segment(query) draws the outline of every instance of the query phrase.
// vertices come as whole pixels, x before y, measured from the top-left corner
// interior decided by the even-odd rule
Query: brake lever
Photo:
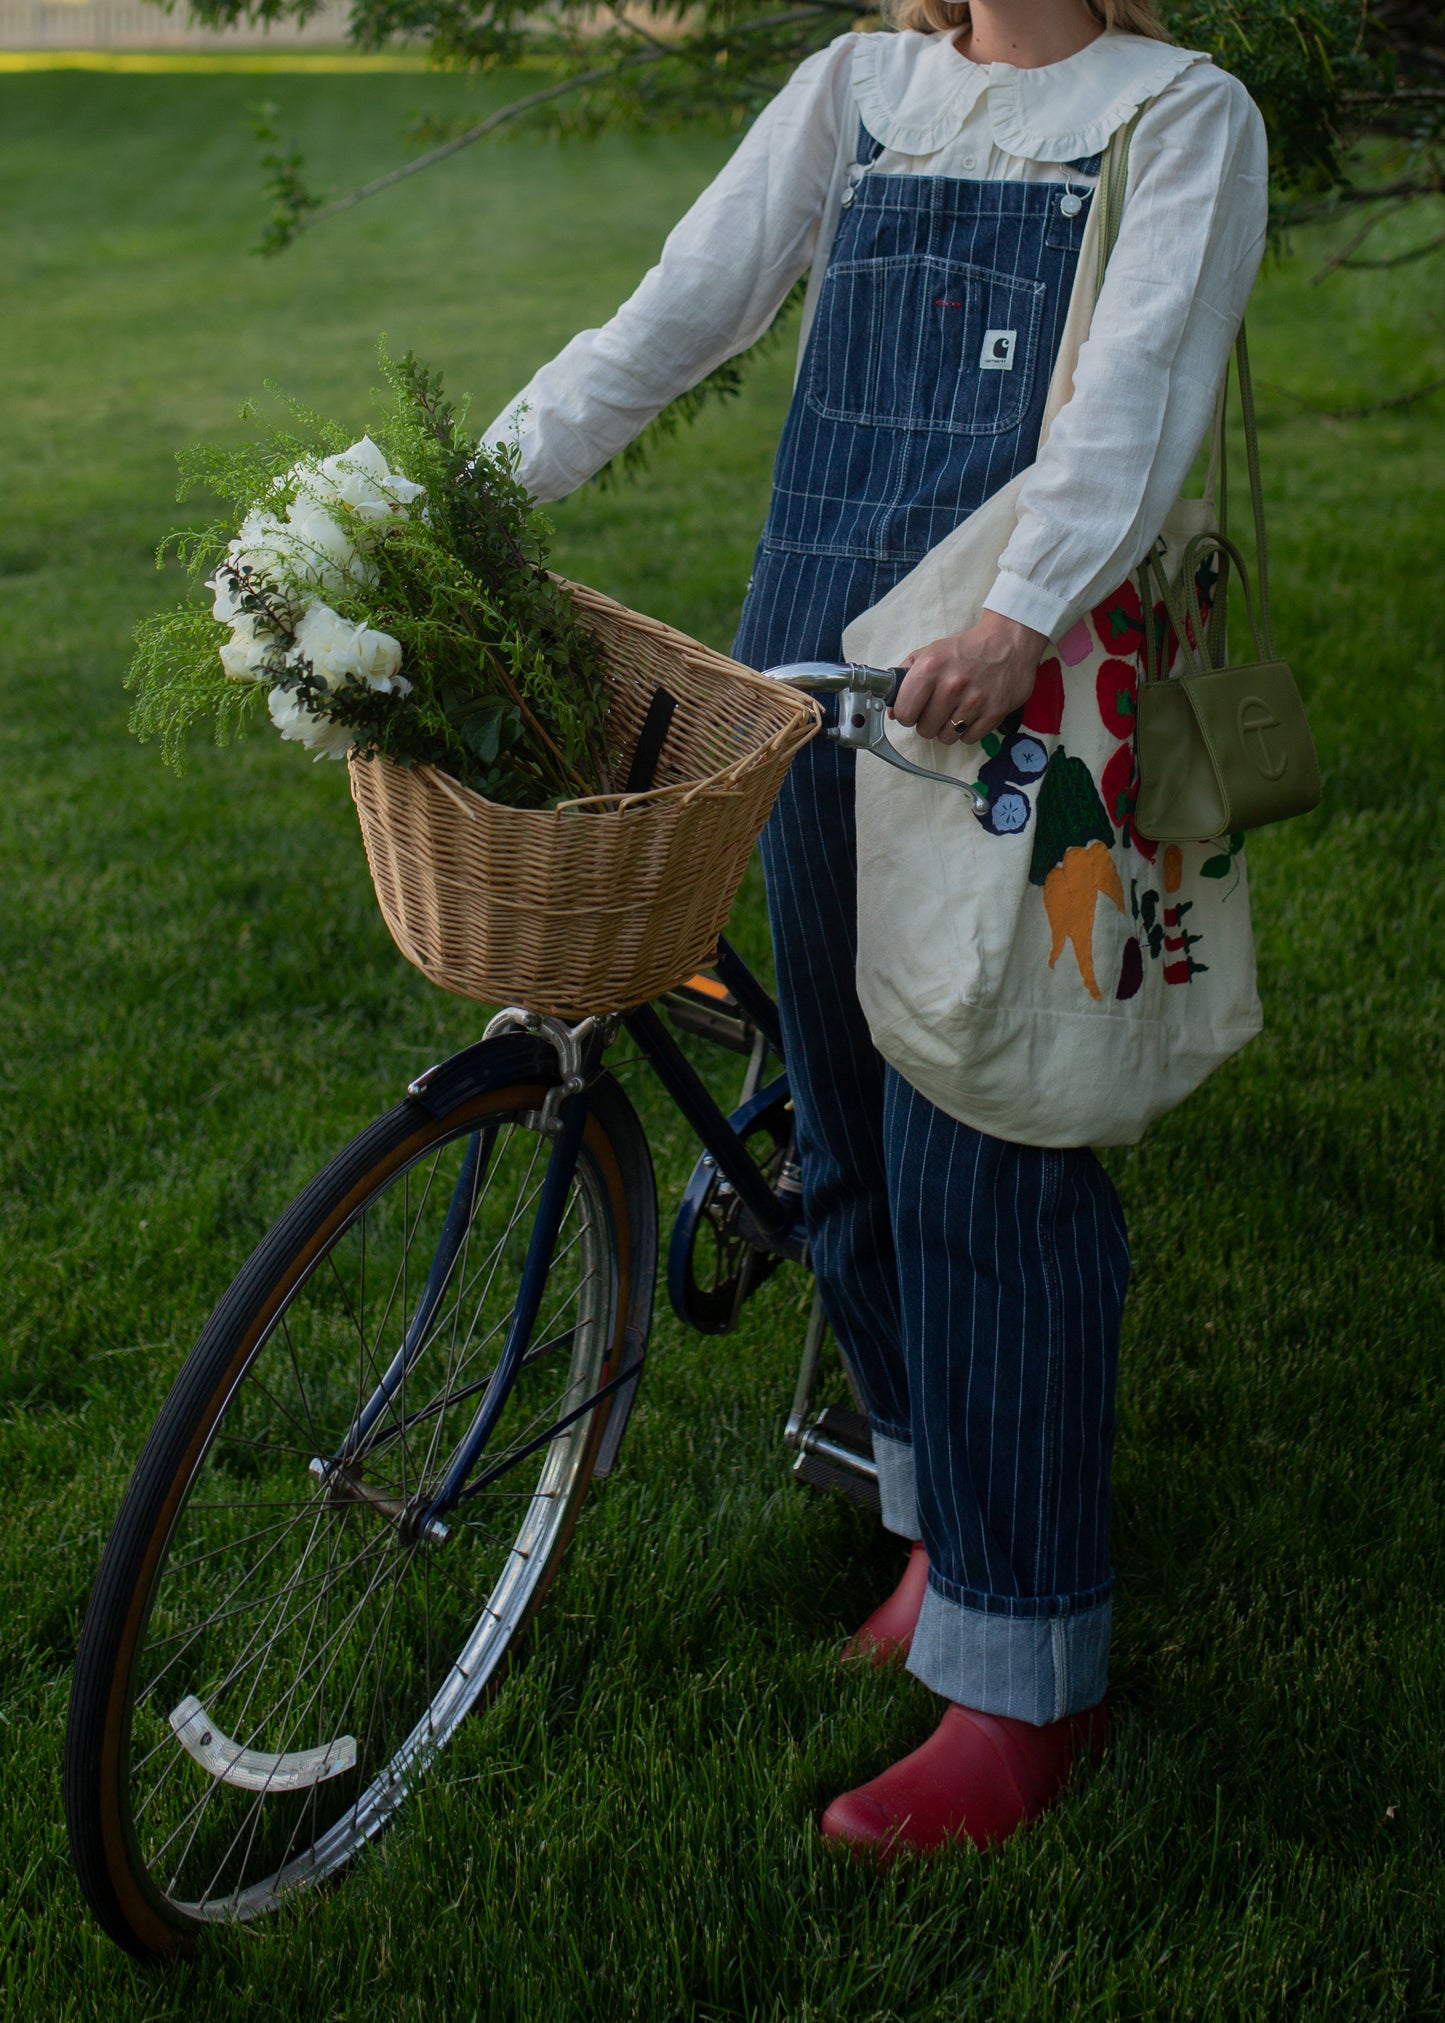
[[[869,752],[900,770],[924,779],[961,789],[971,798],[974,814],[982,820],[989,814],[990,796],[985,788],[903,758],[886,735],[887,713],[896,698],[907,670],[901,668],[881,669],[861,664],[813,661],[785,664],[764,670],[765,677],[796,687],[839,696],[837,727],[826,728],[825,735],[845,748]]]
[[[860,688],[840,691],[837,728],[829,728],[825,734],[845,748],[869,752],[899,769],[927,780],[959,788],[971,798],[975,815],[981,818],[988,813],[989,797],[985,789],[949,774],[916,764],[899,753],[888,737],[885,724],[891,699]]]

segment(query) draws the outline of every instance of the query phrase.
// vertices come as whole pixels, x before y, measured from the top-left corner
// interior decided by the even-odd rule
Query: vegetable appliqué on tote
[[[1050,931],[1049,968],[1055,967],[1066,945],[1071,946],[1083,986],[1096,1002],[1105,994],[1096,973],[1093,938],[1099,900],[1132,917],[1134,935],[1126,941],[1112,995],[1121,1002],[1138,994],[1147,960],[1163,960],[1163,979],[1170,985],[1187,984],[1208,970],[1194,953],[1202,937],[1188,926],[1194,902],[1180,896],[1184,862],[1179,845],[1168,845],[1160,871],[1163,893],[1148,884],[1160,846],[1136,830],[1133,815],[1138,783],[1133,734],[1145,617],[1135,586],[1126,583],[1060,640],[1058,654],[1042,661],[1030,700],[982,743],[986,755],[977,777],[991,798],[981,826],[995,836],[1018,836],[1033,822],[1029,877],[1041,894]],[[1064,669],[1096,659],[1103,649],[1094,674],[1094,693],[1103,726],[1119,742],[1096,781],[1087,764],[1057,743],[1050,752],[1044,740],[1058,738],[1066,703]],[[1238,836],[1210,844],[1198,874],[1209,879],[1238,878],[1237,861],[1244,839]],[[1143,878],[1122,874],[1114,855],[1115,844],[1138,859]],[[1202,612],[1207,619],[1213,576],[1199,582]],[[1161,604],[1152,615],[1162,642],[1169,622]],[[1178,645],[1170,633],[1166,650],[1171,661]]]
[[[490,799],[520,808],[613,791],[602,660],[597,644],[545,567],[550,529],[517,479],[512,448],[479,449],[433,373],[410,355],[395,363],[382,353],[389,391],[374,435],[348,443],[349,431],[284,400],[289,425],[238,451],[197,449],[181,454],[182,499],[201,489],[222,496],[240,519],[169,537],[160,556],[174,547],[212,598],[209,611],[195,601],[141,623],[127,684],[136,694],[130,725],[141,738],[160,737],[165,759],[179,771],[188,729],[207,718],[224,744],[264,705],[275,728],[320,758],[381,754],[403,766],[434,765]]]

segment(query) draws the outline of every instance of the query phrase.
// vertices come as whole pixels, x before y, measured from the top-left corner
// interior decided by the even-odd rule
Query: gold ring
[[[968,726],[968,720],[958,720],[952,723],[952,728],[956,735],[961,738],[966,737]]]

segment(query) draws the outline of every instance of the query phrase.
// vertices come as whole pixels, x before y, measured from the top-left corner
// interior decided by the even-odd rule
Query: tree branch
[[[1432,239],[1398,254],[1376,258],[1356,259],[1351,258],[1339,263],[1346,269],[1356,271],[1378,271],[1396,268],[1426,257],[1445,246],[1445,233],[1441,233]]]
[[[1441,377],[1419,388],[1369,405],[1339,409],[1329,408],[1289,389],[1265,380],[1256,380],[1256,384],[1263,389],[1283,397],[1321,417],[1336,420],[1355,420],[1411,405],[1445,389],[1445,377]]]
[[[1373,105],[1399,103],[1427,104],[1434,103],[1445,103],[1445,87],[1402,86],[1389,91],[1381,90],[1351,89],[1340,92],[1341,102],[1346,105],[1361,104]]]
[[[1311,278],[1311,286],[1318,285],[1332,272],[1348,264],[1357,250],[1383,221],[1401,207],[1403,200],[1396,200],[1365,220],[1346,242],[1345,246],[1328,259]]]
[[[413,160],[321,206],[307,222],[314,224],[330,219],[469,146],[501,126],[544,103],[617,74],[621,70],[662,61],[662,53],[641,52],[576,75],[514,101],[483,120]]]
[[[1291,225],[1316,222],[1336,215],[1339,210],[1366,204],[1404,202],[1415,198],[1445,194],[1445,175],[1437,170],[1433,175],[1422,178],[1405,178],[1393,183],[1373,186],[1344,185],[1323,198],[1286,208],[1283,214],[1284,222]]]
[[[433,166],[542,104],[614,77],[625,71],[683,57],[685,49],[648,38],[650,47],[564,79],[514,101],[459,134],[409,162],[316,208],[308,219],[297,221],[296,230],[331,219],[381,192]],[[799,6],[743,24],[731,32],[735,39],[750,36],[840,10],[831,0],[816,0],[816,4]]]

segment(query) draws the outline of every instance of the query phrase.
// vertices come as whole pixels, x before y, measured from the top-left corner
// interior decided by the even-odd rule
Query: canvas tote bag
[[[859,996],[879,1052],[942,1111],[996,1137],[1042,1146],[1132,1143],[1262,1028],[1242,835],[1159,844],[1135,830],[1135,700],[1147,612],[1129,581],[1077,622],[1045,657],[1019,727],[972,746],[940,746],[893,722],[888,734],[912,762],[991,787],[990,821],[978,820],[966,795],[878,763],[857,766]],[[994,495],[842,636],[850,660],[888,667],[919,646],[977,623],[1010,535],[1024,472]],[[1129,128],[1110,141],[1083,246],[1041,436],[1067,400],[1122,200]],[[1201,499],[1178,501],[1162,530],[1162,564],[1174,576],[1188,541],[1215,526],[1213,491],[1222,422],[1217,416],[1209,478]]]

